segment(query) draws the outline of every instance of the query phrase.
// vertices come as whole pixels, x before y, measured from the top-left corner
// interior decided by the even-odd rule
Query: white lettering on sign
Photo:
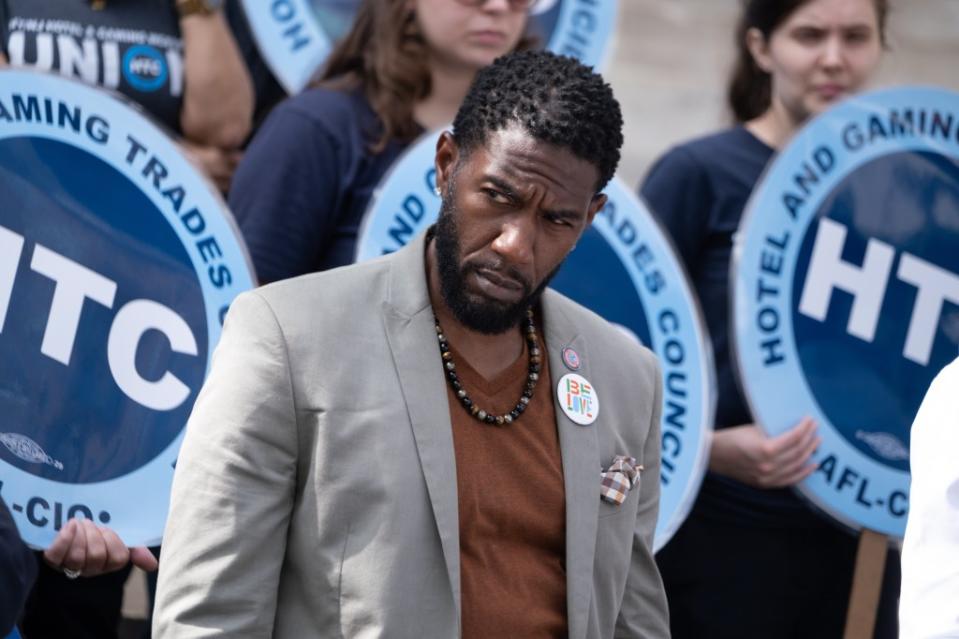
[[[168,370],[156,381],[147,380],[136,370],[136,353],[143,336],[150,330],[157,330],[166,337],[173,352],[191,356],[198,356],[198,347],[194,334],[185,320],[170,308],[151,300],[137,299],[129,302],[121,308],[112,321],[107,342],[107,359],[111,373],[118,387],[131,399],[152,410],[163,411],[175,409],[190,395],[190,388]],[[85,301],[89,299],[112,309],[117,287],[114,281],[37,243],[31,260],[30,269],[56,282],[40,351],[45,355],[65,365],[69,365]],[[0,225],[0,334],[2,334],[24,244],[24,237]]]
[[[176,96],[181,96],[183,89],[183,58],[181,53],[177,50],[169,49],[166,53],[166,57],[169,76],[169,83],[171,95]]]
[[[7,53],[11,66],[22,67],[26,66],[45,71],[59,70],[60,75],[82,79],[89,84],[115,89],[120,86],[121,56],[118,42],[111,40],[99,41],[89,38],[78,38],[68,34],[54,35],[50,33],[37,33],[34,37],[35,48],[34,59],[26,59],[26,31],[12,30],[8,36]],[[172,96],[181,96],[183,89],[183,65],[182,52],[172,43],[164,42],[157,45],[166,48],[166,59],[169,71],[169,89]],[[130,70],[136,74],[156,78],[162,74],[163,68],[160,60],[140,57],[131,61]],[[150,33],[150,38],[162,39],[162,34]]]
[[[130,398],[147,407],[158,411],[171,410],[180,405],[190,395],[190,388],[168,371],[157,381],[146,380],[137,372],[135,363],[137,349],[143,335],[150,330],[161,331],[168,339],[173,352],[195,356],[198,354],[196,340],[187,323],[177,314],[165,306],[155,302],[141,299],[132,301],[123,306],[115,317],[109,334],[107,351],[110,368],[118,385]]]
[[[906,253],[901,258],[897,274],[898,279],[917,287],[917,295],[906,338],[904,353],[906,357],[922,365],[927,365],[932,350],[936,327],[942,311],[943,303],[947,300],[954,304],[959,304],[959,277],[937,266]]]
[[[820,221],[810,264],[800,304],[800,312],[819,321],[825,320],[834,288],[838,288],[853,295],[853,303],[846,332],[870,343],[874,337],[889,274],[895,253],[891,246],[872,238],[868,242],[862,267],[858,267],[842,260],[841,255],[847,232],[845,226],[824,217]]]
[[[847,233],[846,226],[826,218],[820,220],[799,308],[801,313],[820,322],[825,321],[834,288],[853,295],[853,303],[847,326],[847,333],[868,342],[873,342],[896,250],[891,245],[876,239],[868,239],[862,267],[843,261],[841,256]],[[899,280],[916,287],[917,293],[903,350],[903,356],[921,365],[928,364],[944,302],[959,304],[959,276],[911,254],[903,252],[896,275]]]
[[[103,69],[103,85],[109,87],[115,88],[119,86],[120,75],[119,52],[118,44],[115,42],[103,42],[101,46],[103,53],[102,59]]]
[[[130,63],[130,70],[137,75],[147,75],[155,77],[159,76],[162,72],[162,68],[159,62],[155,59],[144,57],[140,57],[138,58],[134,58]]]
[[[67,35],[61,35],[56,38],[60,59],[59,69],[61,74],[66,77],[78,77],[88,84],[96,84],[98,79],[99,52],[97,42],[91,39],[85,39],[81,42]]]
[[[53,298],[41,348],[42,353],[64,364],[69,365],[84,301],[88,298],[108,308],[112,307],[117,285],[109,279],[73,261],[38,244],[35,248],[30,268],[56,282]]]
[[[0,333],[2,333],[20,257],[24,241],[23,237],[0,226]]]
[[[10,65],[16,67],[31,66],[43,71],[52,71],[54,59],[53,36],[47,33],[38,34],[35,41],[36,51],[36,59],[28,62],[25,57],[25,33],[21,31],[12,31],[8,39],[7,52]]]

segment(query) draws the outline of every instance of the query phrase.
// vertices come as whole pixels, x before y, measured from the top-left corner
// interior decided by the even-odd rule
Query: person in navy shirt
[[[731,354],[729,316],[729,277],[733,243],[746,203],[768,162],[807,119],[864,86],[880,60],[887,7],[886,0],[749,0],[745,5],[737,36],[739,56],[728,94],[737,123],[733,128],[677,146],[656,162],[642,184],[641,194],[671,235],[695,287],[712,340],[718,384],[718,399],[708,472],[689,518],[657,557],[666,584],[673,638],[842,637],[857,545],[856,539],[806,506],[790,488],[816,470],[809,458],[819,443],[815,422],[805,418],[784,434],[770,439],[754,421],[741,391]],[[889,559],[875,636],[896,637],[895,600],[898,584],[898,556]]]
[[[0,594],[0,637],[5,637],[13,628],[36,576],[36,565],[32,552],[21,542],[18,530],[5,503],[0,498]]]

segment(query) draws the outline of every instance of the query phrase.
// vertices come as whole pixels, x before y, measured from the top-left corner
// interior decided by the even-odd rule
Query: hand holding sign
[[[156,570],[158,566],[157,560],[146,547],[127,548],[114,531],[106,527],[99,526],[89,519],[71,519],[59,532],[50,547],[44,551],[44,560],[53,568],[72,571],[75,576],[83,575],[89,577],[116,571],[122,568],[129,562],[148,572]]]
[[[807,416],[791,429],[775,437],[769,437],[754,423],[715,431],[710,458],[710,470],[758,488],[776,488],[790,486],[801,481],[815,471],[816,465],[808,462],[821,440],[817,435],[815,422]]]

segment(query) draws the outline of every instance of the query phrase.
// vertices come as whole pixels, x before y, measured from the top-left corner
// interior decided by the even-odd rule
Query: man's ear
[[[444,131],[438,139],[437,144],[434,162],[436,173],[435,183],[440,192],[441,197],[446,194],[454,169],[459,158],[459,149],[452,135],[449,131]]]
[[[603,193],[597,193],[591,200],[587,214],[587,219],[586,226],[589,226],[592,222],[595,216],[607,203],[607,196]]]

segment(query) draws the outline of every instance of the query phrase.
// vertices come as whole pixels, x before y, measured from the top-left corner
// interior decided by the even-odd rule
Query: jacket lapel
[[[593,571],[600,496],[600,463],[595,423],[585,426],[577,424],[567,417],[556,399],[553,399],[562,456],[566,501],[566,541],[567,609],[570,639],[580,639],[586,636],[590,601],[592,592]],[[580,357],[581,364],[576,373],[592,382],[589,353],[584,339],[578,335],[575,326],[552,301],[555,294],[547,290],[542,301],[546,343],[553,388],[548,390],[556,397],[556,387],[561,377],[570,371],[563,362],[563,348],[572,348]]]
[[[413,434],[434,514],[448,573],[457,615],[460,619],[460,591],[459,528],[455,458],[445,379],[438,354],[433,317],[425,276],[425,236],[421,234],[395,255],[391,264],[389,290],[384,306],[384,321],[390,347],[412,426]]]
[[[391,264],[389,290],[384,306],[384,323],[411,424],[441,543],[456,608],[457,618],[461,618],[459,535],[455,458],[445,379],[437,352],[433,315],[425,277],[425,236],[421,234],[396,254]],[[600,462],[595,424],[581,426],[569,419],[554,398],[554,405],[562,457],[566,498],[566,552],[568,624],[570,639],[581,639],[586,636],[591,594],[599,505]],[[567,316],[553,302],[555,293],[547,290],[541,300],[546,342],[553,387],[547,390],[556,397],[555,385],[568,370],[563,362],[562,351],[569,346],[579,354],[582,366],[575,372],[592,381],[587,345]]]

